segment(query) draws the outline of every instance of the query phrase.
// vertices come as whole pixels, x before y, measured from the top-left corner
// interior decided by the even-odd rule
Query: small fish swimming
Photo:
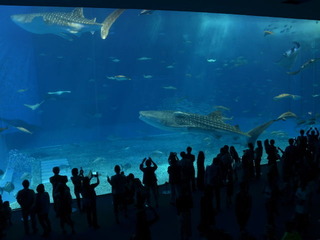
[[[155,11],[153,10],[144,9],[140,11],[142,12],[139,13],[139,17],[141,15],[150,15]]]
[[[162,89],[171,90],[176,90],[177,88],[173,86],[165,86],[161,88],[164,88]]]
[[[113,80],[120,81],[124,81],[133,80],[131,78],[124,75],[118,75],[110,77],[107,76],[108,79]]]
[[[33,110],[33,111],[39,108],[44,102],[44,100],[41,102],[33,105],[25,104],[23,105],[25,106]]]
[[[115,58],[116,59],[114,59],[111,61],[117,63],[120,62],[120,59]]]
[[[290,75],[295,75],[299,73],[307,67],[312,64],[320,60],[320,58],[315,58],[311,59],[306,62],[302,65],[301,66],[297,71],[289,72],[286,73]]]
[[[23,127],[16,126],[14,127],[21,131],[29,134],[34,134],[32,132],[27,129]]]
[[[0,133],[8,129],[8,125],[7,127],[1,128],[0,129]]]
[[[147,61],[152,59],[153,58],[145,57],[139,57],[141,58],[137,58],[137,60],[142,61]]]
[[[21,89],[17,90],[18,93],[22,93],[28,91],[28,89]]]
[[[54,92],[48,92],[49,95],[58,95],[59,96],[65,93],[71,93],[71,91],[58,91]]]
[[[214,63],[218,60],[214,59],[207,59],[207,62],[212,63]]]
[[[144,75],[142,76],[146,79],[150,79],[154,76],[150,75]]]
[[[230,111],[230,108],[224,107],[226,106],[217,105],[213,107],[215,108],[213,109],[216,109],[222,111]]]
[[[264,31],[264,36],[266,36],[274,34],[274,32],[267,30]]]
[[[293,100],[297,100],[301,99],[301,96],[297,95],[296,95],[285,93],[281,94],[280,94],[276,96],[272,99],[277,100],[278,100],[286,98],[292,98]]]

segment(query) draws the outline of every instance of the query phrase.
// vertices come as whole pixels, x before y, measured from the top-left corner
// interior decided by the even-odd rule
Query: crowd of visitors
[[[202,239],[213,239],[224,234],[224,239],[233,239],[227,233],[219,232],[215,227],[217,214],[221,212],[223,206],[234,207],[234,213],[238,224],[240,239],[254,239],[247,230],[247,225],[251,215],[253,198],[249,188],[252,182],[264,179],[266,183],[262,192],[265,200],[266,222],[266,239],[277,239],[274,231],[280,203],[294,205],[293,217],[284,223],[287,231],[283,234],[282,240],[295,239],[308,239],[308,224],[310,217],[310,207],[314,193],[320,192],[319,178],[320,150],[319,132],[317,128],[310,128],[306,133],[302,130],[297,138],[288,140],[288,146],[283,150],[277,147],[274,140],[257,141],[256,148],[253,143],[248,143],[248,148],[244,150],[241,158],[233,146],[226,145],[221,148],[219,154],[213,158],[212,163],[205,167],[205,153],[201,150],[196,157],[192,152],[192,148],[188,147],[179,154],[171,152],[168,158],[168,183],[170,187],[170,203],[176,208],[179,219],[179,234],[181,240],[191,239],[192,233],[192,208],[198,204],[200,211],[200,221],[197,226]],[[160,214],[157,210],[160,203],[156,173],[158,166],[151,158],[144,158],[139,167],[143,174],[142,182],[131,173],[127,177],[118,165],[114,166],[115,175],[106,178],[112,189],[113,203],[115,222],[121,224],[120,216],[127,217],[128,206],[135,205],[136,217],[136,227],[131,239],[138,240],[150,240],[152,235],[149,226],[157,222]],[[22,182],[23,189],[19,191],[16,198],[21,207],[25,234],[36,234],[38,230],[36,216],[43,230],[42,236],[47,238],[52,230],[49,217],[50,200],[43,184],[39,184],[36,189],[37,193],[30,189],[28,179]],[[100,228],[98,223],[96,197],[95,188],[100,184],[99,172],[90,172],[88,176],[84,176],[83,169],[73,168],[71,180],[73,184],[78,210],[86,214],[88,226],[96,229]],[[76,233],[72,217],[72,200],[69,187],[67,186],[68,178],[59,174],[59,167],[53,167],[53,176],[49,179],[52,186],[53,207],[55,214],[59,219],[62,232],[66,233],[65,224],[70,226],[72,234]],[[8,201],[3,202],[0,194],[0,231],[1,237],[11,224],[11,209]],[[268,162],[266,175],[262,175],[260,164],[265,151]],[[200,202],[195,202],[194,197],[195,192],[201,193]],[[31,233],[28,219],[31,219]],[[194,165],[196,161],[197,175]],[[92,179],[97,179],[92,183]]]

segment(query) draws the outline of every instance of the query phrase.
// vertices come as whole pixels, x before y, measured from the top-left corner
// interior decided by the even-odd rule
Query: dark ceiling
[[[177,0],[97,0],[0,0],[0,5],[20,5],[41,6],[45,6],[94,7],[108,8],[147,9],[170,10],[196,11],[203,12],[227,13],[264,16],[309,19],[320,20],[320,0],[241,0],[183,0],[185,1]]]

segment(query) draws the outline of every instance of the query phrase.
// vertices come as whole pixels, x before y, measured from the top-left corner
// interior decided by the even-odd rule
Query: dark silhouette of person
[[[240,191],[236,194],[235,203],[235,213],[238,225],[239,225],[240,231],[241,232],[245,231],[246,229],[247,223],[249,219],[251,214],[252,204],[252,198],[248,191],[248,184],[245,182],[241,182],[240,185]]]
[[[12,209],[11,209],[9,201],[4,201],[2,207],[2,208],[4,215],[5,224],[6,226],[14,224],[12,222]]]
[[[50,199],[48,192],[45,191],[45,188],[43,184],[39,184],[36,189],[37,192],[35,200],[35,210],[38,217],[39,222],[43,229],[43,233],[42,235],[43,237],[47,237],[51,231],[51,223],[49,219]]]
[[[263,153],[263,148],[262,143],[259,139],[259,141],[257,141],[257,146],[254,151],[254,161],[255,171],[255,175],[257,179],[260,179],[261,175],[261,161]]]
[[[119,218],[119,212],[122,208],[125,212],[125,217],[127,214],[127,206],[125,198],[126,190],[126,177],[122,174],[120,173],[121,169],[119,165],[114,166],[114,170],[116,174],[111,177],[112,178],[107,177],[107,181],[108,181],[112,188],[113,204],[114,212],[116,223],[120,223]]]
[[[214,158],[212,164],[208,166],[207,166],[205,174],[205,188],[207,188],[209,196],[211,198],[211,202],[215,197],[216,201],[216,210],[218,211],[220,210],[220,206],[221,198],[220,196],[222,183],[222,172],[219,158],[215,157],[217,158]]]
[[[234,169],[235,181],[238,181],[239,175],[238,177],[238,173],[241,168],[241,160],[234,146],[230,146],[230,154],[234,162]]]
[[[65,223],[69,225],[73,234],[75,233],[73,220],[71,219],[72,209],[72,198],[70,192],[70,188],[64,183],[59,183],[56,189],[56,207],[58,215],[60,219],[60,226],[64,234],[66,234],[65,225]]]
[[[74,193],[76,197],[78,209],[80,211],[82,211],[81,199],[80,195],[82,190],[82,182],[84,177],[82,168],[81,167],[80,174],[78,168],[73,168],[72,171],[72,175],[71,180],[74,186]]]
[[[195,156],[196,155],[192,154],[192,149],[189,145],[186,149],[186,158],[190,160],[188,161],[191,161],[192,165],[191,182],[191,186],[193,191],[197,190],[196,189],[195,171],[194,164],[195,160]]]
[[[232,199],[234,192],[234,186],[233,169],[231,168],[230,167],[227,171],[226,188],[226,206],[229,207],[230,207],[232,203]]]
[[[308,140],[306,135],[305,134],[304,136],[305,132],[302,128],[300,131],[300,135],[297,137],[296,141],[297,149],[298,147],[299,158],[302,158],[306,151],[308,144]]]
[[[247,182],[253,177],[254,171],[253,165],[254,159],[254,147],[252,143],[248,143],[248,149],[244,150],[244,152],[242,158],[243,177],[243,181]]]
[[[205,160],[205,155],[203,151],[199,151],[197,159],[197,188],[202,191],[204,190],[204,184],[205,168],[204,164]]]
[[[211,193],[210,192],[208,188],[207,187],[204,191],[204,193],[200,200],[200,222],[198,226],[198,229],[200,233],[204,236],[206,236],[210,230],[215,224],[215,211],[213,206],[212,199],[210,196]]]
[[[62,185],[60,184],[65,184],[69,181],[68,180],[67,176],[65,176],[59,175],[60,171],[60,168],[58,167],[53,167],[53,169],[52,170],[54,174],[55,175],[49,178],[50,182],[52,185],[52,194],[54,205],[54,209],[56,212],[57,215],[56,202],[57,197],[60,193],[57,190],[58,186]]]
[[[157,169],[158,168],[156,163],[149,157],[148,159],[146,158],[145,157],[140,165],[140,169],[143,173],[143,183],[146,189],[147,193],[147,203],[149,206],[151,202],[150,201],[151,192],[153,193],[154,199],[157,208],[158,206],[158,191],[157,178],[155,174],[155,172]],[[144,163],[147,166],[145,167],[144,168]]]
[[[145,206],[144,202],[147,200],[142,197],[140,198],[139,198],[137,203],[136,206],[136,221],[135,232],[132,237],[131,240],[151,240],[152,238],[150,227],[153,224],[158,221],[159,217],[155,209],[150,206]]]
[[[21,207],[21,211],[24,224],[24,228],[26,235],[30,234],[29,228],[28,217],[30,217],[33,231],[34,234],[38,231],[36,222],[35,213],[35,194],[34,190],[28,188],[30,184],[28,180],[24,180],[22,183],[23,189],[19,191],[18,190],[17,196],[16,198]]]
[[[269,166],[273,166],[273,167],[277,168],[277,160],[280,158],[278,149],[275,145],[275,140],[273,139],[270,140],[270,144],[267,140],[269,139],[265,140],[265,149],[267,154],[268,164]]]
[[[170,201],[171,199],[171,204],[175,205],[177,196],[179,193],[179,188],[181,181],[181,175],[180,171],[181,171],[179,163],[179,160],[176,153],[172,152],[171,152],[168,159],[169,164],[168,171],[167,169],[169,176],[169,182],[171,190]]]
[[[180,170],[180,181],[179,192],[181,192],[181,188],[185,189],[185,191],[188,191],[188,194],[192,192],[192,179],[193,169],[192,162],[188,159],[187,159],[185,151],[180,153],[181,159],[179,162]]]
[[[96,229],[100,227],[98,224],[97,217],[96,196],[95,188],[100,184],[99,176],[98,175],[98,171],[95,175],[91,175],[91,178],[87,177],[84,177],[83,180],[82,194],[83,200],[83,208],[86,213],[87,217],[87,221],[89,225],[89,227],[92,227]],[[96,177],[97,180],[96,183],[90,184],[90,182],[93,177]]]
[[[3,236],[4,237],[7,235],[4,232],[4,231],[7,226],[5,219],[5,215],[3,205],[2,195],[0,193],[0,240]]]
[[[313,155],[315,154],[316,149],[319,139],[319,132],[317,128],[313,128],[311,127],[306,133],[308,142],[308,146]]]
[[[126,195],[125,200],[126,198],[127,205],[134,204],[135,190],[135,184],[134,180],[135,178],[134,174],[130,173],[126,178],[127,182],[126,183]]]

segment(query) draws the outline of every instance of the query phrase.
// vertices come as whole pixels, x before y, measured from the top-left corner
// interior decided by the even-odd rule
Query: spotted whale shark
[[[290,112],[286,112],[282,114],[277,118],[264,123],[261,125],[247,132],[242,132],[239,127],[240,126],[235,126],[225,123],[221,112],[216,111],[208,115],[203,115],[197,114],[178,111],[140,111],[139,114],[140,114],[139,118],[143,121],[155,127],[165,130],[173,131],[190,132],[197,132],[209,134],[217,138],[228,136],[232,138],[236,142],[241,144],[254,143],[262,132],[265,130],[273,123],[280,120],[285,120],[291,117],[297,117],[294,113]]]
[[[109,15],[105,19],[102,23],[96,22],[96,18],[90,19],[85,18],[83,12],[83,8],[76,8],[71,12],[46,12],[40,13],[22,14],[12,15],[11,17],[12,21],[22,28],[30,32],[37,34],[54,34],[69,40],[73,40],[72,36],[81,36],[83,33],[88,32],[94,33],[96,31],[100,31],[101,37],[102,39],[106,39],[109,33],[110,28],[117,19],[126,9],[116,9]]]

